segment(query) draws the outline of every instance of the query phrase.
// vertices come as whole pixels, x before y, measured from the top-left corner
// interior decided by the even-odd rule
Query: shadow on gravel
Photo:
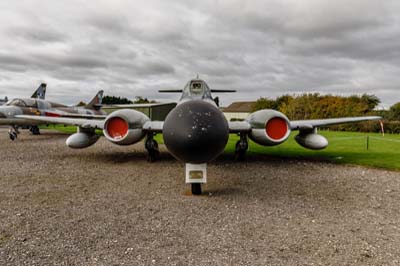
[[[244,162],[239,162],[234,160],[234,156],[230,154],[225,154],[217,158],[214,164],[220,167],[226,167],[225,176],[220,178],[212,187],[204,190],[205,193],[212,193],[212,197],[250,197],[263,201],[273,201],[283,198],[295,204],[297,202],[311,202],[320,205],[332,204],[336,206],[350,203],[354,201],[354,194],[357,187],[354,187],[351,179],[345,178],[337,172],[336,167],[324,168],[317,165],[335,165],[328,162],[317,161],[292,158],[284,158],[265,155],[249,155]],[[245,169],[246,174],[242,175],[235,174],[241,163]],[[267,172],[260,173],[260,163],[266,167]],[[232,170],[228,168],[230,164],[237,166]]]
[[[134,151],[132,152],[114,152],[102,153],[80,154],[81,155],[75,154],[71,154],[67,156],[71,157],[80,156],[85,156],[86,159],[104,163],[111,162],[116,164],[121,163],[136,162],[140,161],[141,162],[147,162],[147,151]],[[177,160],[173,156],[165,152],[161,152],[160,156],[158,160],[154,162],[148,164],[151,165],[156,164],[160,162],[174,162]]]
[[[24,142],[40,142],[52,140],[65,139],[70,135],[65,133],[51,132],[45,132],[47,133],[42,133],[39,135],[29,135],[31,134],[26,135],[24,134],[19,136],[17,140],[15,141]]]
[[[204,194],[210,194],[211,192],[211,196],[215,197],[219,197],[244,195],[249,194],[243,189],[234,187],[230,187],[228,184],[226,187],[212,188],[205,188],[203,191]]]
[[[217,165],[222,164],[231,163],[236,164],[240,164],[273,163],[286,163],[299,162],[320,163],[334,164],[336,163],[326,158],[314,159],[316,158],[293,157],[288,157],[276,156],[265,154],[251,154],[247,155],[245,161],[240,161],[236,160],[234,154],[225,153],[216,158],[216,160],[212,162]]]

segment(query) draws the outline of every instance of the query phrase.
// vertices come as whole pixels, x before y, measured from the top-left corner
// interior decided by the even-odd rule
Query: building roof
[[[222,111],[225,112],[237,112],[248,113],[252,112],[253,109],[256,102],[252,101],[250,102],[234,102],[227,107],[223,108]]]

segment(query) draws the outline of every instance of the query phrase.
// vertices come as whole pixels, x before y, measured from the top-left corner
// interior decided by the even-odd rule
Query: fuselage
[[[209,162],[223,152],[229,137],[229,129],[227,120],[212,98],[211,91],[208,86],[203,80],[196,79],[188,82],[183,91],[182,96],[177,106],[169,113],[164,122],[163,131],[164,142],[170,152],[177,158],[187,163],[199,164]]]
[[[97,115],[103,116],[107,114],[101,110],[88,109],[84,107],[71,107],[61,104],[45,100],[29,98],[25,99],[18,98],[9,101],[6,105],[0,106],[0,125],[33,125],[42,124],[41,122],[18,118],[14,116],[21,115],[50,116],[57,117],[72,115],[90,116]]]

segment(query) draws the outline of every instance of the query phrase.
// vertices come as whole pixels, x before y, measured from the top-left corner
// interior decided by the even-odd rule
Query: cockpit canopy
[[[204,98],[212,99],[210,90],[208,86],[203,80],[196,79],[188,82],[184,88],[182,96],[182,98],[186,98],[197,99],[195,98],[202,99],[206,99]]]
[[[13,99],[6,103],[7,106],[11,106],[24,107],[37,108],[37,101],[33,99],[23,99],[15,98],[17,99]]]

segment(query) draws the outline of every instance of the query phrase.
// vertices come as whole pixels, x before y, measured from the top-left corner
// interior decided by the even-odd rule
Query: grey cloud
[[[29,42],[44,42],[42,43],[50,42],[48,43],[55,42],[61,42],[66,40],[67,36],[55,30],[49,28],[31,27],[14,27],[16,28],[12,28],[7,32],[9,32],[8,36],[11,38],[15,37],[19,37],[24,39]]]
[[[319,91],[326,93],[376,93],[388,105],[396,102],[400,65],[398,46],[400,40],[398,15],[400,7],[395,1],[385,1],[339,0],[334,2],[311,0],[298,1],[294,0],[270,1],[211,0],[195,1],[178,0],[173,2],[157,1],[138,2],[134,1],[98,2],[95,7],[75,2],[64,3],[44,0],[45,9],[37,10],[28,4],[9,3],[8,13],[0,17],[0,70],[8,79],[0,79],[0,89],[13,88],[13,93],[20,96],[33,83],[43,79],[49,83],[49,96],[53,90],[55,99],[77,102],[73,97],[63,98],[66,89],[81,88],[74,92],[76,98],[89,98],[98,87],[131,98],[140,95],[154,99],[178,99],[179,95],[157,95],[156,90],[163,88],[181,88],[187,80],[198,74],[208,82],[211,87],[238,89],[239,93],[221,95],[222,104],[228,104],[233,100],[253,100],[261,96],[275,97],[283,93]]]

